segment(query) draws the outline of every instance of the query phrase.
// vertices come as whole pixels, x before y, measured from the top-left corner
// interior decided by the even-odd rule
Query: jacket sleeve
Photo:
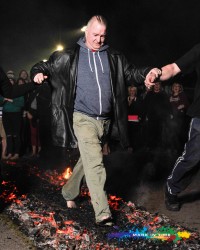
[[[30,75],[32,82],[34,78],[38,73],[43,73],[45,75],[49,77],[50,73],[49,66],[49,62],[44,62],[40,61],[42,62],[37,63],[31,68]]]
[[[13,98],[24,95],[25,93],[34,89],[35,87],[34,83],[29,83],[21,85],[12,85],[9,80],[7,76],[1,67],[0,68],[0,94],[5,97],[13,99],[11,98]]]
[[[195,70],[196,67],[199,67],[200,49],[200,43],[196,45],[177,60],[175,62],[178,66],[181,69],[182,73],[190,73]]]
[[[46,62],[40,61],[40,62],[35,64],[31,69],[30,74],[31,79],[33,80],[36,74],[37,75],[38,73],[42,73],[50,78],[52,73],[52,70],[57,61],[58,59],[59,61],[59,59],[62,54],[62,52],[58,51],[55,52],[50,56],[48,61]]]
[[[135,65],[128,63],[128,62],[124,55],[122,55],[122,61],[124,70],[124,74],[127,82],[134,82],[135,85],[143,84],[147,74],[153,67],[136,67]]]

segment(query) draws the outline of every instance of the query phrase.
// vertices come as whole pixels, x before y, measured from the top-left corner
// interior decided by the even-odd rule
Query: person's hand
[[[178,106],[178,110],[180,110],[184,108],[184,105],[183,104]]]
[[[156,80],[158,80],[158,78],[162,75],[162,71],[161,70],[157,68],[153,68],[153,70],[152,68],[146,76],[146,78],[144,82],[146,87],[149,88],[150,88],[155,85]]]
[[[128,99],[128,105],[130,106],[135,97],[133,97],[129,96]]]
[[[27,117],[30,121],[33,117],[32,114],[29,112],[27,112]]]
[[[4,98],[4,101],[13,102],[13,100],[8,98]]]
[[[44,73],[39,73],[37,74],[36,74],[33,80],[34,82],[38,84],[42,84],[43,81],[49,77],[42,74]]]

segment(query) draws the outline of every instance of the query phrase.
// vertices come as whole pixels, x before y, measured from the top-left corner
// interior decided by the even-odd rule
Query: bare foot
[[[106,215],[108,216],[103,216],[101,219],[101,221],[106,220],[112,217],[110,216]]]
[[[73,201],[67,201],[66,204],[67,202],[67,207],[70,208],[77,208],[76,203]]]

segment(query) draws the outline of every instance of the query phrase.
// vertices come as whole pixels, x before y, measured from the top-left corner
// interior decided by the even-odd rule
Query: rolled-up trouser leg
[[[80,187],[82,180],[84,176],[84,173],[82,161],[81,157],[80,157],[73,170],[73,172],[66,184],[63,186],[62,190],[62,194],[65,200],[73,200],[79,195],[80,191]]]
[[[83,166],[85,176],[87,185],[89,189],[91,200],[95,213],[96,221],[100,221],[104,216],[111,216],[111,213],[109,207],[106,193],[104,189],[106,178],[106,173],[105,168],[103,162],[103,157],[100,138],[102,138],[104,131],[105,126],[108,121],[102,120],[97,120],[80,113],[74,113],[73,124],[74,122],[74,131],[78,141],[78,144]]]

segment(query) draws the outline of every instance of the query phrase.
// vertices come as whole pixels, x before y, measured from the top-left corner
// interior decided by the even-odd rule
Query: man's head
[[[104,17],[97,15],[91,18],[88,23],[87,26],[85,33],[86,42],[85,42],[88,48],[92,50],[99,50],[103,45],[105,41],[106,35],[107,23]]]

